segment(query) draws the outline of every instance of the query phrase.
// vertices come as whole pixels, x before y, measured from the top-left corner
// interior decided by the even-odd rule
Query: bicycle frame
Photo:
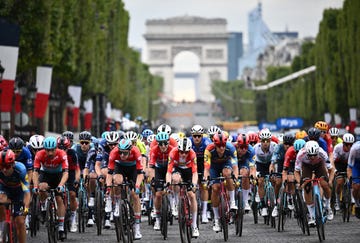
[[[16,227],[13,215],[14,209],[14,204],[11,202],[7,202],[9,203],[0,203],[1,206],[2,204],[5,208],[5,218],[3,232],[3,236],[1,240],[2,242],[13,243],[17,242],[17,236]]]
[[[189,187],[189,183],[185,182],[181,182],[176,184],[172,184],[170,185],[176,186],[180,186],[179,197],[179,204],[178,206],[179,210],[179,214],[178,218],[181,241],[182,242],[191,242],[191,238],[192,234],[191,229],[192,220],[190,210],[190,204],[189,199],[187,193],[187,188]]]

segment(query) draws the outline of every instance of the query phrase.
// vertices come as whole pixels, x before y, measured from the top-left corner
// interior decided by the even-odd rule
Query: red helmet
[[[70,139],[64,136],[61,136],[57,138],[57,147],[60,149],[64,150],[70,148],[71,144],[70,140],[68,140]]]
[[[0,136],[0,151],[1,151],[8,146],[8,144],[5,138],[1,135]]]
[[[223,146],[221,145],[225,146],[228,138],[224,132],[220,132],[216,133],[213,137],[213,141],[216,146]]]
[[[248,134],[248,139],[249,143],[257,143],[259,142],[259,138],[257,133],[255,132],[251,132],[249,133]]]
[[[0,166],[3,166],[10,165],[14,164],[15,160],[15,155],[13,151],[9,149],[7,150],[1,151],[0,154]]]
[[[239,134],[237,138],[237,146],[248,146],[249,144],[249,137],[245,134]]]

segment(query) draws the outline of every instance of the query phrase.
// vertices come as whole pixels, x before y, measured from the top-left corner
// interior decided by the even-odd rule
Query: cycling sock
[[[205,215],[206,215],[207,209],[207,203],[209,202],[205,201],[202,201],[202,214]]]
[[[244,202],[248,202],[249,194],[250,189],[246,189],[248,190],[243,190],[242,192],[243,196],[243,200]]]
[[[219,218],[219,208],[217,207],[213,207],[214,218],[217,219]]]
[[[315,218],[315,209],[314,204],[309,204],[311,205],[307,205],[308,211],[311,218]]]
[[[194,228],[197,227],[197,212],[193,212],[192,215],[192,225]]]
[[[230,202],[235,201],[235,195],[234,197],[235,194],[233,189],[232,191],[228,191],[230,198]]]

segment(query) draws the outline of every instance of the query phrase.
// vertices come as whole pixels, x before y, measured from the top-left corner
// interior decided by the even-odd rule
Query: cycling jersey
[[[194,141],[193,137],[191,137],[189,138],[192,143],[192,148],[196,154],[197,160],[198,173],[203,173],[204,167],[204,152],[207,146],[212,142],[209,138],[205,137],[203,137],[202,136],[201,141],[197,146],[194,142]]]
[[[211,165],[214,164],[221,164],[228,163],[233,166],[238,164],[236,148],[229,142],[226,142],[226,145],[224,153],[222,157],[219,157],[219,154],[217,153],[215,144],[213,143],[210,144],[206,147],[204,155],[204,163],[205,169],[210,169]]]
[[[284,168],[288,169],[288,171],[293,172],[294,170],[296,158],[297,154],[296,151],[292,145],[286,152],[284,158]]]
[[[108,167],[109,171],[109,174],[112,174],[115,168],[115,164],[118,164],[122,166],[126,166],[128,167],[132,166],[136,166],[136,170],[141,171],[143,170],[141,162],[142,158],[141,154],[139,150],[136,146],[132,146],[130,151],[129,149],[129,154],[125,160],[122,160],[120,157],[119,149],[120,148],[116,147],[110,152],[109,159]]]
[[[273,164],[277,164],[277,172],[282,172],[283,168],[284,160],[286,151],[284,145],[285,144],[280,144],[276,145],[273,153],[271,159],[271,163]]]
[[[328,155],[320,146],[318,155],[313,159],[310,159],[305,149],[306,148],[301,149],[298,153],[296,159],[295,165],[295,169],[296,171],[300,171],[302,167],[302,164],[306,164],[315,165],[323,162],[326,164],[326,168],[328,169],[332,168],[331,164],[328,161]]]
[[[35,157],[34,165],[34,169],[37,170],[43,171],[47,173],[60,173],[63,171],[67,171],[68,169],[68,161],[66,152],[60,149],[55,148],[54,156],[51,158],[48,156],[46,151],[42,150],[37,153]]]
[[[152,168],[166,168],[168,164],[169,156],[170,151],[174,148],[170,145],[168,145],[168,147],[165,153],[161,151],[159,146],[157,145],[151,149],[150,154],[149,167]]]
[[[250,167],[254,166],[255,160],[254,162],[255,156],[255,152],[254,148],[250,145],[248,145],[248,148],[245,154],[243,155],[239,155],[239,153],[237,153],[238,164],[238,168],[240,169],[244,167],[249,169]]]
[[[268,151],[265,152],[262,150],[261,143],[258,143],[254,145],[255,156],[255,160],[254,158],[256,164],[269,164],[271,161],[272,156],[275,150],[276,145],[277,145],[276,143],[271,141],[270,144]]]
[[[360,141],[358,141],[353,144],[350,150],[348,160],[348,167],[352,169],[352,176],[355,177],[360,177]],[[360,179],[353,179],[353,182],[358,184],[360,183]]]
[[[169,158],[169,162],[167,171],[168,173],[172,173],[173,172],[173,168],[178,167],[176,168],[186,169],[191,168],[191,172],[193,173],[197,173],[197,165],[196,154],[191,148],[190,150],[186,157],[184,159],[179,156],[179,151],[177,147],[175,147],[170,151]]]
[[[67,155],[68,161],[68,165],[69,171],[75,171],[79,169],[80,167],[78,161],[77,155],[75,151],[72,149],[67,149],[66,153]]]
[[[17,188],[21,188],[23,192],[29,192],[29,185],[26,168],[23,164],[19,162],[15,162],[15,164],[13,168],[13,173],[9,176],[5,176],[1,171],[0,174],[0,184],[4,187],[10,188],[12,189]]]
[[[169,144],[174,147],[177,147],[177,142],[174,138],[170,137],[169,140]],[[150,145],[150,149],[158,144],[155,138],[151,143]]]
[[[19,162],[23,163],[28,171],[31,170],[33,170],[33,161],[31,153],[29,149],[25,146],[22,149],[21,153],[17,156],[15,160],[18,162]]]
[[[147,151],[146,149],[145,142],[144,144],[141,140],[137,139],[136,143],[136,147],[138,147],[140,151],[141,155],[145,156],[147,155]]]

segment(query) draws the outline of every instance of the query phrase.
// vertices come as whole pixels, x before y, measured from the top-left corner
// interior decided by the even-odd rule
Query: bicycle
[[[302,192],[302,190],[297,187],[295,188],[294,201],[294,216],[297,220],[297,222],[301,229],[303,234],[311,235],[310,234],[310,232],[308,222],[308,210],[306,205],[303,199]]]
[[[284,182],[283,182],[279,192],[279,196],[278,211],[279,211],[278,216],[278,232],[283,231],[284,231],[284,227],[286,220],[287,217],[291,217],[291,210],[289,210],[288,205],[288,200],[289,196],[291,199],[292,195],[287,192],[286,191],[287,186],[288,182],[286,181]],[[292,182],[290,183],[295,183],[293,182]]]
[[[304,186],[308,185],[308,183],[312,183],[313,198],[315,206],[315,219],[317,231],[320,242],[324,240],[325,240],[325,233],[324,224],[326,223],[326,219],[327,219],[325,211],[323,208],[322,198],[320,193],[320,189],[319,182],[322,178],[315,178],[311,179],[308,179],[304,180]]]
[[[83,175],[81,175],[79,184],[78,195],[78,217],[79,233],[84,233],[85,231],[86,221],[88,217],[87,197],[87,191],[85,187],[85,184],[87,180],[87,178],[85,178],[84,180]]]
[[[264,186],[265,192],[264,200],[267,208],[268,210],[268,215],[266,216],[264,216],[264,224],[270,225],[272,226],[270,227],[276,228],[275,217],[271,217],[273,216],[271,214],[275,206],[275,193],[274,188],[270,180],[270,179],[273,175],[277,175],[280,173],[271,173],[270,175],[266,175],[265,178]]]
[[[104,188],[100,182],[98,178],[97,178],[96,182],[95,197],[95,220],[97,228],[97,235],[101,235],[102,231],[104,214]]]
[[[171,226],[173,223],[173,218],[170,201],[168,197],[168,191],[165,185],[164,190],[164,192],[162,196],[161,207],[161,212],[160,216],[161,218],[161,222],[160,229],[164,239],[165,240],[167,239],[168,227],[168,223],[169,221]],[[166,182],[163,180],[158,180],[158,183],[160,183],[164,184]]]
[[[40,226],[40,222],[39,215],[41,214],[39,197],[38,196],[36,193],[33,193],[30,205],[29,223],[30,229],[30,236],[32,237],[36,236]]]
[[[235,215],[235,228],[236,236],[237,234],[240,238],[242,236],[243,220],[244,214],[245,214],[243,198],[242,185],[242,179],[244,178],[248,178],[250,177],[239,176],[238,180],[239,184],[236,194],[236,201],[238,209]]]
[[[46,199],[47,203],[46,214],[45,220],[47,229],[49,243],[56,243],[58,239],[58,223],[57,208],[56,197],[55,195],[56,189],[50,189],[48,190],[43,190],[48,192],[48,198]]]
[[[347,177],[347,173],[345,172],[339,172],[336,176],[334,181],[340,177],[344,178],[344,183],[342,188],[342,192],[340,196],[340,204],[342,211],[342,216],[343,222],[349,222],[350,217],[351,213],[351,184]],[[336,188],[336,185],[333,187]],[[334,213],[336,211],[335,209]]]
[[[259,223],[258,222],[258,218],[260,207],[260,199],[258,195],[257,179],[251,177],[251,186],[252,184],[251,191],[251,208],[253,213],[254,223],[255,224]]]
[[[23,203],[21,202],[14,203],[12,202],[3,202],[5,203],[0,203],[0,205],[4,206],[5,208],[5,219],[3,229],[2,238],[2,242],[10,243],[14,243],[17,242],[17,238],[16,227],[15,221],[13,216],[14,212],[14,207],[15,205],[19,205],[23,206]]]

